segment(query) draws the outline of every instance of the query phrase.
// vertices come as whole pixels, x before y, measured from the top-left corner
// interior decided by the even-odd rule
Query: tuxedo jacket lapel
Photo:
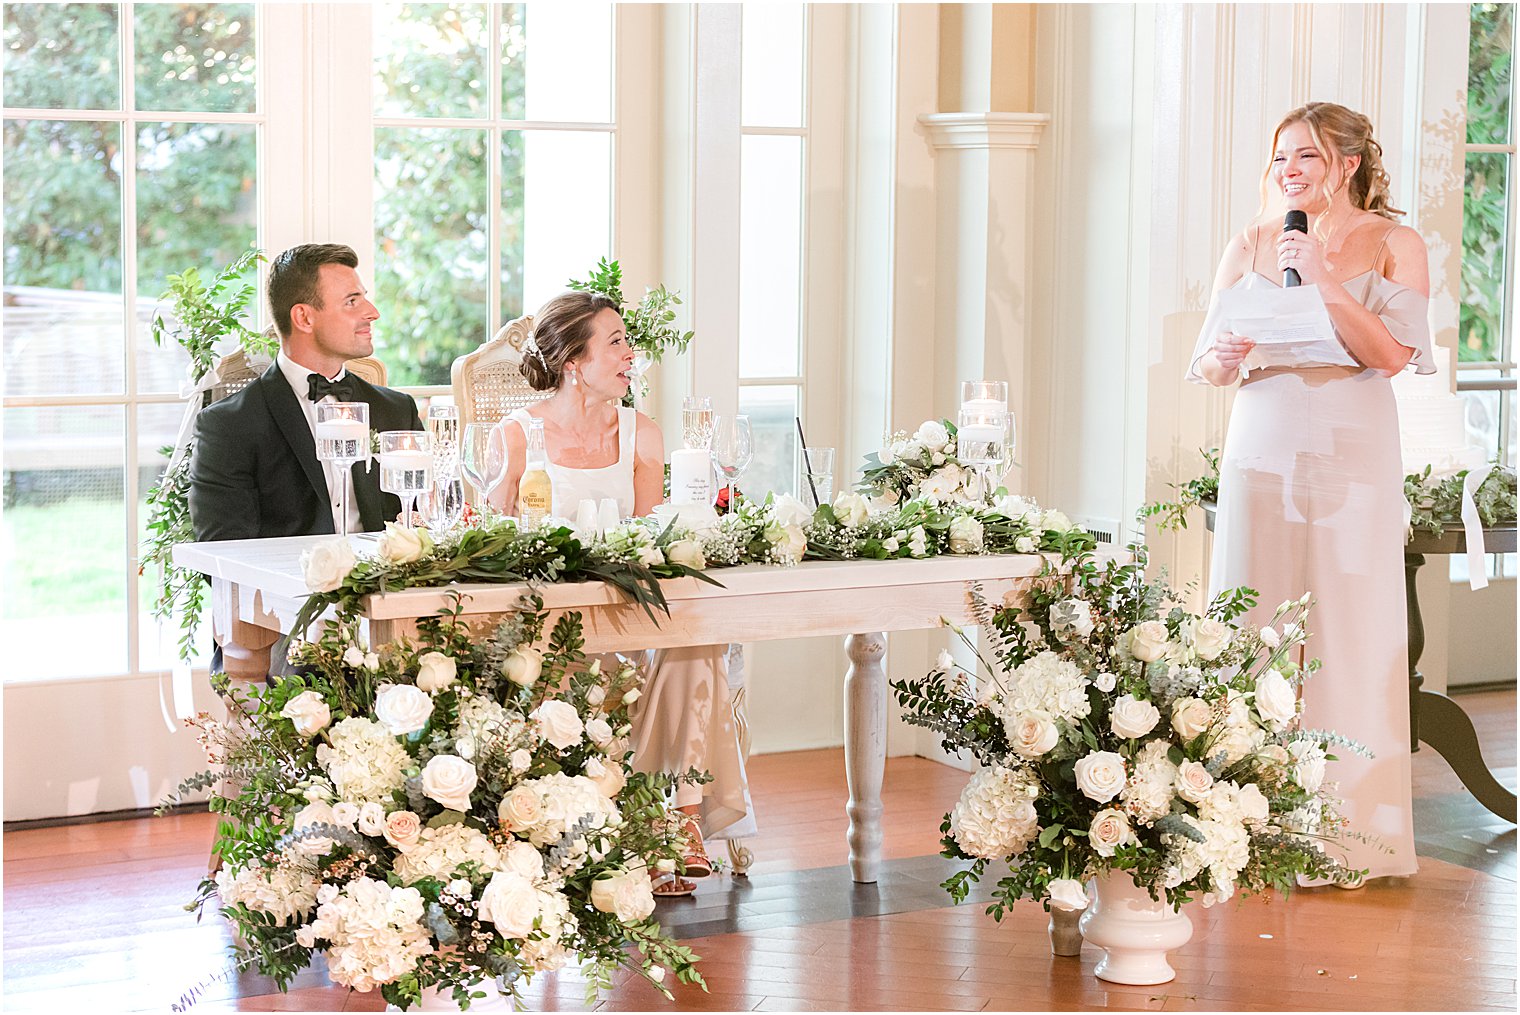
[[[351,467],[352,483],[361,526],[364,531],[377,531],[386,527],[380,489],[378,483],[378,463],[372,455],[370,462],[360,461]]]
[[[302,409],[276,363],[268,369],[261,379],[265,386],[265,398],[271,414],[300,465],[304,474],[321,501],[326,505],[330,495],[325,473],[316,455],[314,439]]]

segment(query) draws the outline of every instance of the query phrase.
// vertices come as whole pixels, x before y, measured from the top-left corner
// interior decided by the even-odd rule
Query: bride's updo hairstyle
[[[524,377],[535,390],[551,390],[559,388],[563,382],[566,363],[583,355],[592,333],[592,321],[601,310],[608,309],[618,312],[619,308],[612,300],[602,295],[587,292],[569,291],[552,298],[534,315],[532,335],[524,347],[521,368]]]
[[[1273,160],[1281,132],[1294,123],[1305,123],[1316,149],[1333,169],[1326,177],[1321,196],[1328,202],[1334,191],[1343,186],[1349,187],[1350,202],[1354,207],[1394,220],[1406,214],[1392,205],[1390,195],[1390,178],[1383,165],[1381,145],[1373,138],[1373,125],[1368,117],[1338,104],[1325,102],[1311,102],[1289,112],[1275,129],[1262,182],[1263,209],[1268,206],[1267,196],[1271,178]],[[1342,158],[1360,156],[1360,163],[1348,182],[1339,172]]]

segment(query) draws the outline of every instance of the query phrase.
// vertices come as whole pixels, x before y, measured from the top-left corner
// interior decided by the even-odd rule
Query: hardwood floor
[[[1516,1009],[1515,827],[1488,814],[1465,793],[1442,759],[1427,749],[1415,755],[1416,830],[1422,869],[1414,878],[1376,882],[1360,892],[1312,889],[1285,901],[1248,900],[1206,910],[1193,906],[1194,939],[1172,957],[1179,977],[1165,986],[1131,988],[1106,984],[1092,976],[1097,954],[1087,947],[1079,959],[1052,958],[1040,907],[1024,902],[1000,925],[973,903],[954,908],[937,884],[951,868],[937,856],[939,819],[963,787],[964,774],[921,759],[893,759],[888,762],[883,877],[878,886],[853,885],[846,869],[843,756],[835,749],[754,758],[750,776],[764,834],[750,842],[758,857],[750,878],[711,877],[692,898],[661,903],[661,920],[700,954],[709,992],[681,988],[672,1007],[643,982],[622,977],[599,1010],[1497,1010]],[[213,822],[207,814],[11,831],[4,836],[4,1007],[19,1011],[165,1011],[195,990],[195,1010],[380,1011],[382,998],[331,986],[320,969],[308,970],[284,996],[263,976],[227,974],[228,930],[210,916],[198,922],[183,909],[203,869]],[[1515,692],[1463,696],[1459,701],[1474,717],[1487,759],[1505,785],[1515,785]],[[531,1008],[584,1011],[584,984],[575,974],[538,977],[528,992]]]

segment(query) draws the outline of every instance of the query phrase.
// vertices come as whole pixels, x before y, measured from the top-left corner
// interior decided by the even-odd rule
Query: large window
[[[803,415],[805,350],[803,337],[805,184],[808,153],[807,92],[808,12],[803,4],[745,5],[742,17],[741,109],[739,410],[750,415],[755,434],[756,455],[742,485],[758,495],[766,491],[798,493],[797,419]],[[815,426],[808,439],[818,444],[821,426]]]
[[[1489,450],[1512,466],[1515,461],[1515,390],[1514,335],[1517,315],[1516,278],[1516,85],[1512,65],[1516,47],[1515,3],[1479,3],[1470,5],[1468,109],[1466,141],[1462,287],[1458,385],[1468,403],[1468,426]]]
[[[611,253],[614,138],[613,67],[614,10],[611,4],[385,4],[373,10],[375,143],[374,198],[377,302],[382,314],[376,346],[395,384],[447,384],[452,359],[477,347],[503,322],[535,308]]]
[[[149,671],[166,667],[174,656],[174,632],[161,638],[146,608],[152,589],[133,564],[145,522],[144,497],[165,464],[158,451],[176,436],[187,361],[179,349],[157,349],[148,327],[167,274],[227,264],[257,239],[260,136],[265,121],[259,96],[258,17],[255,4],[20,4],[4,4],[4,608],[7,681]]]

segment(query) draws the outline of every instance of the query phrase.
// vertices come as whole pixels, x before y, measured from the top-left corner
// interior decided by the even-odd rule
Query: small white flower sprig
[[[943,885],[960,902],[994,859],[1006,862],[1010,873],[999,881],[989,911],[999,920],[1013,902],[1026,895],[1061,909],[1083,908],[1085,878],[1122,870],[1153,894],[1178,906],[1200,895],[1207,906],[1239,892],[1291,891],[1298,876],[1348,881],[1358,876],[1321,849],[1321,841],[1350,837],[1324,782],[1327,745],[1362,749],[1332,732],[1299,730],[1297,690],[1319,662],[1298,663],[1311,597],[1281,604],[1270,625],[1257,629],[1238,620],[1256,602],[1252,590],[1238,589],[1217,596],[1201,616],[1184,611],[1165,582],[1145,578],[1146,549],[1135,545],[1133,561],[1098,564],[1086,554],[1069,561],[1069,574],[1043,577],[1021,598],[994,605],[977,596],[973,612],[983,632],[983,669],[992,676],[981,689],[945,655],[925,678],[892,684],[909,722],[939,732],[947,750],[968,750],[982,766],[944,822],[946,856],[975,861]]]
[[[693,952],[669,939],[655,921],[650,869],[673,870],[685,846],[664,803],[672,776],[631,771],[629,707],[642,693],[639,670],[584,656],[579,614],[565,615],[548,631],[540,600],[525,596],[520,610],[489,632],[471,631],[458,606],[420,622],[418,640],[366,649],[353,622],[326,623],[316,641],[292,643],[290,657],[300,673],[233,699],[235,723],[198,723],[211,760],[225,769],[188,779],[181,792],[236,779],[236,796],[213,798],[212,809],[225,815],[215,846],[224,867],[202,883],[194,908],[213,903],[239,930],[238,965],[270,974],[282,988],[321,951],[333,979],[362,992],[378,988],[388,1002],[407,1009],[428,986],[466,1002],[474,985],[500,979],[513,996],[535,975],[579,960],[587,973],[589,1006],[619,966],[629,966],[669,997],[666,969],[680,982],[701,984]]]

